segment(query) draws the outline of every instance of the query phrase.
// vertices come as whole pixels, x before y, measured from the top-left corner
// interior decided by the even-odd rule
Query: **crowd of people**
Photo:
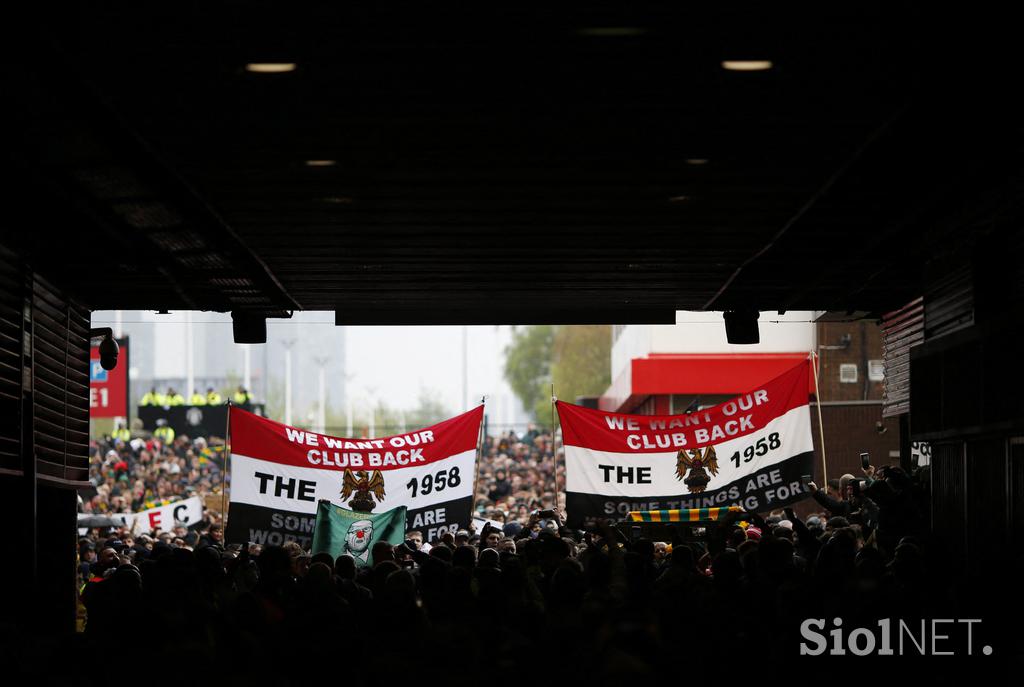
[[[456,683],[486,681],[500,684],[540,678],[525,671],[542,666],[547,679],[582,679],[601,684],[641,679],[711,665],[756,669],[796,655],[804,618],[843,618],[848,627],[868,626],[878,618],[920,619],[949,613],[954,603],[947,568],[927,532],[928,495],[926,471],[909,476],[897,467],[869,468],[863,476],[848,475],[814,493],[809,515],[801,517],[790,508],[765,514],[731,513],[699,530],[632,528],[601,520],[585,531],[568,529],[557,510],[563,481],[550,434],[531,428],[521,436],[513,432],[486,439],[477,482],[478,512],[491,522],[430,541],[412,531],[398,547],[379,542],[373,549],[373,567],[359,567],[351,556],[312,555],[294,541],[278,547],[224,541],[222,524],[211,516],[195,527],[161,534],[95,529],[80,540],[84,637],[95,642],[120,631],[130,616],[160,630],[162,639],[147,656],[160,663],[187,654],[192,675],[230,664],[240,676],[293,681],[319,663],[354,685],[372,685],[408,676]],[[97,442],[94,453],[98,493],[89,504],[93,510],[143,506],[146,498],[171,497],[220,487],[220,463],[207,442],[179,437],[168,447],[152,441]],[[129,651],[137,638],[120,633]],[[737,661],[748,654],[757,660],[748,665]]]
[[[190,396],[186,397],[173,387],[169,387],[162,393],[154,385],[139,401],[140,406],[154,406],[167,408],[171,407],[188,405],[195,406],[220,405],[226,402],[224,396],[212,386],[207,388],[205,393],[201,392],[199,388],[195,388]],[[244,386],[239,385],[235,391],[229,395],[230,399],[235,405],[246,407],[252,404],[252,395]]]
[[[161,441],[159,428],[154,432],[132,438],[107,437],[90,441],[90,481],[94,488],[79,492],[81,513],[99,515],[137,512],[192,496],[205,496],[221,493],[224,480],[224,440],[218,437],[190,439],[187,435],[174,436],[170,441]]]
[[[542,431],[531,423],[521,436],[513,430],[497,436],[486,436],[480,456],[475,502],[479,515],[496,521],[526,523],[532,510],[558,510],[564,502],[565,472],[564,463],[554,452],[554,443],[550,431]]]
[[[90,441],[90,480],[95,489],[83,495],[80,512],[91,514],[126,513],[135,512],[194,495],[204,497],[222,493],[224,477],[224,440],[219,437],[191,437],[163,431],[165,424],[151,432],[139,431],[132,432],[119,425],[110,435]],[[538,509],[558,509],[564,489],[564,463],[555,459],[551,432],[542,432],[531,424],[521,436],[514,431],[485,438],[478,471],[476,502],[478,516],[503,522],[527,523],[531,512]],[[207,514],[214,522],[219,521],[219,510]]]

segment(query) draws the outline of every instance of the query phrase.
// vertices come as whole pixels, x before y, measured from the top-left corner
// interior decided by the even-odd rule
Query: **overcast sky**
[[[394,326],[390,327],[349,327],[346,341],[348,374],[355,374],[351,382],[354,400],[361,394],[374,393],[392,405],[410,407],[416,404],[421,388],[433,389],[439,392],[448,407],[458,412],[476,406],[483,395],[488,395],[489,414],[497,421],[512,421],[513,406],[512,395],[503,378],[504,348],[512,335],[509,327],[480,326],[466,327],[467,403],[463,404],[463,326],[437,327]]]
[[[349,392],[357,410],[377,398],[393,408],[414,408],[423,389],[434,392],[454,415],[478,404],[481,396],[487,395],[488,414],[492,424],[526,422],[526,417],[503,378],[504,348],[512,338],[511,326],[466,326],[466,404],[463,387],[463,326],[432,327],[393,326],[389,327],[345,327],[345,364]],[[154,323],[157,328],[157,376],[185,376],[185,313],[181,311],[161,315],[148,311],[121,311],[122,326],[130,332],[134,323]],[[309,333],[309,339],[318,339],[324,328],[335,328],[332,312],[297,312],[292,320],[268,319],[268,333],[272,338],[276,327],[289,327],[289,336],[302,336],[303,331]],[[216,332],[220,341],[230,334],[230,319],[225,313],[192,312],[194,337],[211,336]],[[117,311],[98,311],[93,314],[93,326],[116,326]],[[304,370],[312,374],[311,368],[295,365],[298,375]],[[260,361],[260,347],[254,347],[254,360]],[[308,383],[295,385],[315,389],[315,379]],[[280,371],[280,361],[271,361],[272,368]],[[236,373],[241,369],[237,361],[232,368]]]

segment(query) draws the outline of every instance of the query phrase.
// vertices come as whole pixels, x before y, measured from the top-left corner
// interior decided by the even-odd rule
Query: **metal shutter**
[[[0,473],[22,475],[22,467],[20,449],[22,431],[21,427],[22,417],[21,407],[23,372],[22,345],[22,324],[24,316],[24,304],[25,278],[18,260],[0,250]]]
[[[883,356],[885,369],[883,391],[883,417],[890,417],[909,412],[910,406],[910,349],[924,341],[924,304],[922,298],[918,298],[900,309],[883,315],[881,326]]]
[[[965,265],[942,275],[936,279],[928,290],[925,302],[925,328],[928,341],[970,326],[974,323],[975,305],[971,266]]]
[[[34,274],[32,282],[31,306],[32,310],[32,366],[33,432],[38,478],[64,483],[85,483],[88,478],[89,366],[89,310],[64,299],[52,285]]]

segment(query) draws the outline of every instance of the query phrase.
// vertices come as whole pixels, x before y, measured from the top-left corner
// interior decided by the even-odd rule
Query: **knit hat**
[[[762,533],[759,528],[754,526],[749,526],[746,531],[746,535],[748,539],[756,540],[760,540]]]
[[[513,521],[505,524],[502,529],[504,534],[507,536],[514,537],[521,533],[522,526],[519,522]]]

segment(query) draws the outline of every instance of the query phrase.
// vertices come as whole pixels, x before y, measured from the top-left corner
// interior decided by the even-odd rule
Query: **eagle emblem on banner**
[[[718,472],[717,456],[713,446],[708,446],[703,451],[699,448],[688,451],[682,448],[677,455],[676,476],[678,480],[682,480],[691,493],[700,493],[704,491],[712,476],[717,476]]]
[[[347,468],[344,473],[341,495],[342,502],[351,498],[347,506],[355,511],[366,512],[371,512],[376,504],[374,500],[381,502],[385,495],[385,482],[380,469],[372,472],[364,471],[353,471]]]

